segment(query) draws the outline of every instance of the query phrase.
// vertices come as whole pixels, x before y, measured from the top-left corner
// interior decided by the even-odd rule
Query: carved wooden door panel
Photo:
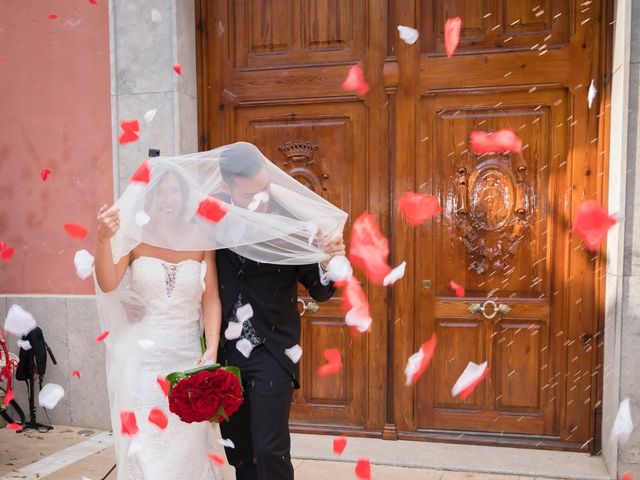
[[[436,333],[438,345],[430,367],[415,389],[403,387],[403,378],[396,374],[394,385],[394,419],[399,438],[429,438],[497,443],[591,448],[598,379],[597,353],[592,340],[598,329],[597,303],[602,285],[601,261],[581,248],[579,240],[570,236],[570,223],[576,205],[585,198],[602,198],[602,133],[597,125],[605,103],[596,101],[590,110],[586,95],[592,79],[604,91],[604,46],[601,42],[607,11],[600,2],[550,0],[545,2],[497,0],[478,2],[418,0],[395,5],[394,22],[417,26],[422,33],[419,50],[396,42],[399,78],[414,75],[406,88],[397,90],[396,109],[404,114],[397,117],[395,174],[399,190],[412,190],[438,196],[444,212],[421,228],[409,230],[398,217],[394,223],[396,254],[409,260],[407,281],[394,288],[395,373],[418,347]],[[492,132],[505,128],[513,129],[523,142],[522,153],[476,155],[470,150],[469,139],[472,130]],[[488,376],[465,401],[452,397],[451,389],[469,361],[489,363]],[[454,57],[445,56],[443,26],[447,18],[459,16],[463,19],[460,44]],[[448,284],[451,279],[465,287],[466,295],[460,299]]]
[[[281,168],[320,195],[351,214],[345,230],[347,239],[353,219],[366,209],[381,214],[381,221],[385,222],[388,183],[380,174],[386,167],[386,126],[383,116],[371,116],[370,110],[381,111],[384,104],[383,85],[375,86],[365,101],[342,90],[341,85],[350,65],[361,62],[365,54],[365,43],[371,23],[368,14],[381,20],[380,11],[368,12],[365,0],[219,1],[196,1],[199,23],[199,67],[200,117],[203,121],[201,145],[204,149],[239,140],[253,142]],[[317,307],[301,288],[299,294],[300,309],[306,306],[302,320],[301,389],[295,392],[291,415],[293,431],[361,431],[382,426],[384,410],[384,357],[370,355],[368,350],[385,345],[384,292],[370,294],[372,308],[380,319],[379,327],[370,335],[354,338],[345,324],[339,296]],[[318,368],[326,362],[322,352],[329,348],[338,348],[342,354],[344,366],[338,374],[323,378],[317,375]],[[367,58],[366,62],[377,61],[381,72],[385,49],[377,49],[378,53]]]

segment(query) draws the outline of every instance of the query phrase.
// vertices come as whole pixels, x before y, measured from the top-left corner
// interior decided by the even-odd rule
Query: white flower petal
[[[285,349],[285,353],[291,360],[294,364],[299,362],[303,352],[302,349],[299,344],[297,344],[292,347]]]
[[[424,357],[424,353],[421,348],[418,351],[410,356],[408,360],[404,371],[406,378],[406,385],[408,386],[412,384],[413,378],[417,372],[419,368]]]
[[[245,338],[242,338],[236,342],[236,346],[237,350],[241,352],[246,358],[249,358],[250,354],[253,349],[253,346],[249,340]]]
[[[411,27],[400,25],[396,28],[398,29],[400,39],[406,43],[411,45],[415,43],[419,37],[419,32],[415,29]]]
[[[49,383],[44,386],[39,393],[38,399],[39,405],[45,408],[50,410],[55,408],[58,403],[64,396],[64,389],[60,385]]]
[[[220,438],[222,439],[218,439],[218,442],[225,447],[231,448],[235,448],[235,446],[232,440],[230,439],[224,439]]]
[[[16,336],[21,337],[28,334],[31,331],[37,326],[35,319],[30,313],[17,304],[13,304],[10,308],[5,319],[4,330]]]
[[[158,110],[156,109],[151,109],[144,114],[144,118],[146,122],[146,123],[150,123],[154,119],[156,115]]]
[[[335,282],[339,281],[346,280],[353,275],[353,270],[349,260],[346,256],[336,256],[331,259],[327,267],[328,278]]]
[[[77,276],[83,280],[91,276],[93,271],[94,257],[85,249],[81,249],[75,253],[74,258],[74,263],[76,270]]]
[[[372,319],[367,316],[362,316],[356,311],[358,310],[354,308],[347,312],[345,317],[345,321],[346,325],[356,327],[359,332],[363,333],[367,331],[372,323]]]
[[[229,322],[224,334],[227,340],[233,340],[239,338],[242,331],[242,322]]]
[[[142,210],[141,210],[136,213],[135,217],[135,221],[136,225],[141,226],[143,226],[149,223],[150,219],[150,217]]]
[[[241,323],[253,317],[254,312],[253,311],[251,304],[248,303],[244,305],[237,309],[236,316],[237,320]]]
[[[400,265],[396,267],[384,278],[383,282],[383,286],[387,286],[392,284],[403,277],[405,273],[406,265],[406,261],[403,261]]]
[[[481,364],[476,364],[473,362],[469,362],[467,366],[454,385],[451,392],[452,396],[455,397],[457,396],[476,381],[483,373],[487,367],[487,363],[486,361]]]
[[[629,398],[625,398],[620,404],[612,430],[611,434],[612,438],[617,438],[619,442],[624,443],[628,441],[633,431],[634,427],[631,415],[630,402]]]
[[[588,92],[588,104],[589,108],[591,108],[598,91],[595,85],[595,81],[593,80],[592,80],[589,87]]]

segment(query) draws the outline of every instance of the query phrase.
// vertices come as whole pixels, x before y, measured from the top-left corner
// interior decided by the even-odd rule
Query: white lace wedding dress
[[[118,480],[203,480],[222,479],[221,471],[207,458],[207,453],[221,450],[215,441],[214,427],[207,423],[184,423],[174,414],[169,411],[168,400],[156,380],[159,375],[195,368],[200,355],[202,278],[204,265],[197,261],[189,260],[174,264],[152,257],[141,256],[132,262],[130,269],[130,289],[140,296],[145,305],[144,317],[131,329],[130,335],[137,335],[136,344],[141,348],[130,348],[134,344],[129,341],[127,351],[119,350],[118,354],[126,357],[127,372],[135,372],[131,376],[123,375],[119,390],[129,383],[134,383],[122,397],[136,415],[139,432],[130,438],[115,431],[121,424],[114,423],[118,461]],[[168,415],[168,426],[163,430],[148,421],[149,411],[158,406]],[[119,412],[112,412],[112,421],[119,421]],[[125,405],[121,402],[117,404],[124,409]]]

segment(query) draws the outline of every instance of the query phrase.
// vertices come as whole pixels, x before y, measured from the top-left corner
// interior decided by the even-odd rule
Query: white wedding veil
[[[348,215],[303,185],[273,164],[252,143],[238,142],[209,151],[177,156],[148,158],[136,171],[122,196],[114,204],[120,211],[120,228],[110,241],[114,265],[141,243],[179,251],[200,251],[229,249],[247,258],[262,263],[300,265],[324,261],[328,256],[317,246],[320,236],[332,236],[342,233]],[[106,338],[108,390],[119,466],[126,465],[131,439],[120,433],[120,411],[129,410],[134,402],[138,368],[137,361],[145,354],[141,339],[145,339],[149,328],[144,320],[145,302],[130,286],[130,269],[128,269],[118,289],[108,293],[102,292],[95,280],[100,325],[103,332],[110,332]]]

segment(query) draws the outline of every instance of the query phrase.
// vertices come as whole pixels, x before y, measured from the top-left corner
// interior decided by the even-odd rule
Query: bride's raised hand
[[[98,228],[98,240],[102,241],[107,240],[114,236],[120,226],[120,220],[119,209],[112,207],[108,208],[105,203],[100,209],[97,216]]]

